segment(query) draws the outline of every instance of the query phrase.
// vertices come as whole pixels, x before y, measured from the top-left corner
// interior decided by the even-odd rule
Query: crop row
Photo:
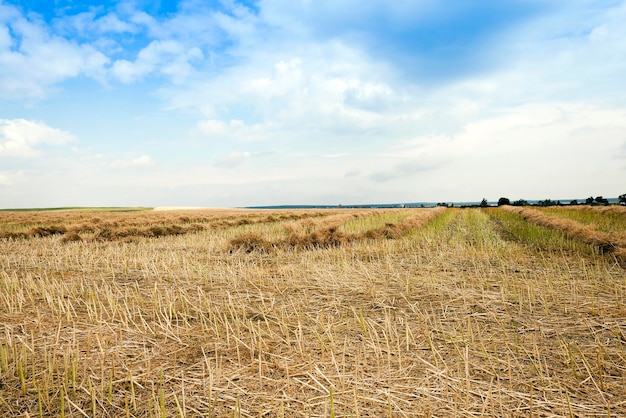
[[[78,213],[74,212],[60,213],[39,212],[35,213],[18,213],[4,212],[0,213],[0,239],[19,239],[38,238],[61,234],[63,242],[84,240],[101,241],[141,238],[150,238],[174,235],[182,235],[206,230],[230,228],[238,226],[282,222],[303,219],[311,219],[328,216],[327,212],[291,211],[266,213],[257,211],[187,211],[183,212],[147,212],[124,214],[115,212],[95,213]]]
[[[534,225],[554,231],[569,239],[591,247],[598,253],[605,254],[614,255],[619,263],[623,265],[626,263],[626,233],[622,232],[608,232],[600,231],[595,228],[595,223],[583,223],[566,217],[568,211],[560,212],[553,212],[554,214],[548,214],[535,209],[507,206],[503,206],[497,211],[507,212],[518,216],[531,225],[521,225],[522,229]],[[558,235],[553,235],[552,239],[558,239]],[[593,214],[593,219],[599,215]]]
[[[277,240],[268,240],[258,233],[250,232],[234,237],[229,244],[229,252],[267,252],[273,249],[304,249],[329,248],[335,247],[352,242],[367,239],[396,239],[406,235],[409,231],[424,225],[444,212],[445,208],[419,209],[415,212],[403,211],[399,213],[390,213],[400,222],[384,222],[381,226],[370,227],[379,223],[382,216],[389,216],[390,212],[379,214],[366,213],[354,220],[354,216],[349,217],[341,216],[335,217],[326,222],[304,228],[294,228],[289,226],[287,236]],[[355,226],[346,226],[345,220],[352,222],[358,221],[362,229],[358,230]],[[353,232],[343,232],[352,228]]]
[[[626,206],[592,206],[580,205],[582,206],[560,207],[547,207],[543,208],[539,207],[535,209],[547,215],[559,218],[570,219],[590,226],[597,231],[618,234],[626,234]]]

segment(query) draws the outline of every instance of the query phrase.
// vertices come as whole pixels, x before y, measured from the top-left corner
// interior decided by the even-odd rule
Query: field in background
[[[42,208],[10,209],[0,209],[0,212],[130,212],[154,210],[161,209],[165,208],[139,207],[56,207],[54,208]]]
[[[111,212],[0,212],[0,416],[26,417],[249,417],[590,416],[625,416],[626,410],[626,212],[624,208],[543,209],[505,207],[484,209],[278,210],[210,210]]]

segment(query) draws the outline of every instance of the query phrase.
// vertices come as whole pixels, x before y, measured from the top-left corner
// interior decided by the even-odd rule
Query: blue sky
[[[626,0],[519,0],[503,1],[423,0],[342,0],[234,0],[144,1],[0,0],[0,207],[109,206],[234,206],[288,204],[334,204],[497,200],[501,195],[513,199],[582,198],[592,195],[615,196],[626,192]]]

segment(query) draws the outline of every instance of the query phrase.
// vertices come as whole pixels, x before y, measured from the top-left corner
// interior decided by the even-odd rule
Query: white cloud
[[[106,15],[95,20],[96,26],[99,32],[102,33],[112,32],[113,33],[135,33],[138,31],[137,27],[133,24],[128,22],[122,21],[116,14],[110,13]]]
[[[119,60],[115,61],[112,67],[112,73],[124,83],[129,83],[151,73],[156,72],[169,76],[177,83],[181,82],[194,70],[190,62],[203,58],[202,51],[196,47],[187,48],[179,42],[171,40],[163,41],[153,41],[138,53],[137,59],[133,62],[126,60]]]
[[[16,98],[32,97],[39,98],[44,97],[49,87],[61,81],[81,75],[97,77],[103,75],[104,66],[109,62],[108,58],[92,46],[79,44],[51,33],[49,28],[43,23],[20,14],[15,8],[8,6],[4,6],[0,14],[0,91],[5,97]]]
[[[202,109],[208,118],[199,123],[199,130],[209,138],[235,141],[266,140],[276,144],[319,143],[334,142],[353,143],[357,141],[368,142],[372,137],[393,139],[392,131],[397,133],[416,122],[420,117],[420,107],[416,98],[410,95],[410,89],[399,90],[385,80],[386,69],[337,41],[322,46],[313,44],[303,47],[294,55],[278,50],[271,53],[267,51],[252,55],[248,63],[228,69],[219,76],[190,84],[183,88],[162,90],[161,95],[169,101],[171,108]]]
[[[379,82],[377,83],[367,82],[365,83],[361,83],[349,88],[344,92],[345,102],[348,105],[357,108],[374,112],[382,112],[388,109],[390,99],[393,100],[394,92],[389,86]]]
[[[132,159],[117,160],[111,163],[112,168],[120,169],[137,168],[142,168],[149,167],[154,165],[154,160],[150,156],[146,155],[142,155],[142,156]]]
[[[626,109],[603,108],[580,103],[543,103],[518,106],[503,109],[496,115],[479,119],[466,125],[464,129],[451,136],[443,137],[417,137],[396,150],[404,158],[416,158],[426,156],[435,160],[445,161],[445,165],[428,173],[427,177],[434,180],[428,190],[430,196],[440,196],[439,199],[474,200],[482,198],[475,195],[477,189],[488,198],[493,199],[503,195],[519,198],[579,198],[591,193],[611,196],[620,190],[624,171],[616,157],[623,142],[626,129]]]
[[[25,158],[37,156],[41,151],[37,148],[41,145],[58,146],[63,146],[70,142],[76,141],[76,139],[72,134],[49,126],[42,122],[36,122],[23,119],[0,119],[0,157],[21,157]]]
[[[96,38],[103,35],[126,34],[137,34],[140,30],[139,26],[131,22],[125,21],[116,13],[110,12],[100,17],[93,8],[89,11],[54,19],[53,23],[56,30],[62,33],[70,33],[74,31],[78,33],[81,37],[90,38]]]
[[[182,2],[174,13],[155,17],[137,8],[138,2],[122,1],[109,10],[104,5],[79,15],[54,19],[50,26],[32,15],[24,16],[14,7],[0,5],[0,92],[4,99],[42,97],[64,81],[89,75],[108,82],[112,88],[92,100],[131,100],[128,120],[111,122],[111,131],[83,129],[88,133],[90,150],[118,157],[86,161],[56,182],[82,181],[92,187],[133,190],[133,186],[177,189],[212,189],[233,197],[221,204],[292,203],[430,200],[497,198],[502,193],[512,198],[579,197],[589,194],[613,195],[624,177],[626,86],[622,78],[626,71],[626,6],[606,7],[590,0],[567,3],[550,2],[555,12],[540,11],[532,19],[518,20],[505,12],[528,2],[521,0],[496,5],[481,0],[469,6],[447,2],[330,1],[308,2],[266,0],[256,3],[257,15],[236,2]],[[505,19],[483,37],[474,37],[472,47],[460,36],[463,59],[438,54],[447,35],[429,50],[423,43],[439,33],[423,34],[424,21],[469,23],[444,26],[459,36],[476,29],[471,25],[483,19],[463,21],[462,12],[473,6],[493,18],[503,11]],[[0,155],[33,155],[45,142],[10,139],[0,135]],[[128,153],[121,146],[137,139],[136,131],[169,147],[167,152],[134,144],[132,149],[152,149],[151,156]],[[415,69],[415,63],[427,54],[438,64]],[[140,125],[159,118],[159,135],[146,134],[153,126]],[[473,54],[494,57],[493,63],[470,59]],[[151,100],[150,89],[166,104],[161,108]],[[129,170],[154,165],[154,159],[160,163],[152,170]],[[66,97],[84,99],[77,90]],[[120,140],[98,145],[112,136]],[[434,74],[433,67],[452,74]],[[46,106],[58,105],[52,97]]]

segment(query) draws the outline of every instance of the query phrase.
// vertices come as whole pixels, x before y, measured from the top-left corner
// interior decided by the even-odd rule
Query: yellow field
[[[597,221],[602,214],[584,215],[512,208],[260,211],[244,210],[206,210],[123,212],[0,212],[0,417],[323,417],[626,416],[626,230]],[[624,211],[617,210],[616,220],[626,216]]]

